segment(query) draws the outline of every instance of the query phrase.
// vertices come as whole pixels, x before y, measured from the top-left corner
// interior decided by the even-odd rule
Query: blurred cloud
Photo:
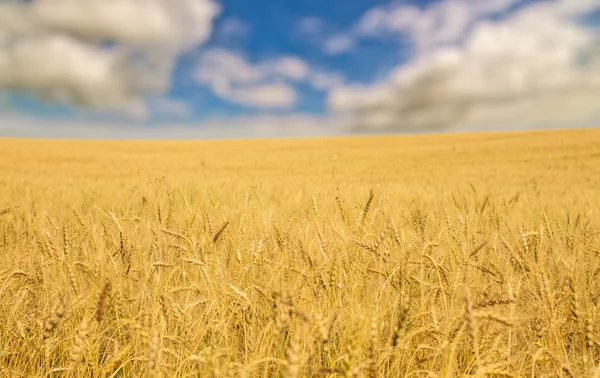
[[[170,85],[172,68],[179,55],[205,42],[211,33],[213,20],[220,8],[211,0],[36,0],[24,2],[8,0],[0,3],[0,88],[17,91],[33,93],[44,99],[83,106],[94,110],[113,111],[142,117],[148,112],[143,99],[145,95],[164,92]]]
[[[323,20],[318,17],[312,16],[307,16],[309,17],[304,17],[299,20],[296,25],[296,31],[303,35],[312,36],[319,35],[323,31],[324,25]]]
[[[277,74],[289,79],[296,81],[301,81],[306,79],[310,73],[310,69],[307,63],[297,57],[285,56],[274,60],[263,63],[259,69],[262,69],[266,77],[270,74]]]
[[[142,124],[136,124],[129,122],[104,122],[78,119],[67,121],[41,120],[37,118],[23,115],[5,115],[0,116],[0,134],[9,137],[66,138],[87,139],[167,139],[176,140],[191,139],[252,138],[268,136],[273,137],[295,137],[343,135],[348,128],[348,120],[340,117],[319,116],[302,114],[280,115],[259,114],[254,116],[233,117],[213,117],[197,123],[170,122],[161,127],[149,127]]]
[[[333,27],[322,19],[314,16],[311,16],[302,18],[297,22],[295,31],[301,36],[312,44],[316,46],[327,55],[333,56],[349,52],[354,49],[357,39],[353,33],[349,32],[336,33],[332,31]]]
[[[26,104],[29,94],[64,107],[63,121],[80,120],[83,114],[120,125],[126,119],[134,124],[146,121],[176,130],[175,135],[203,135],[192,130],[195,126],[217,133],[233,122],[232,133],[241,133],[244,121],[250,130],[283,133],[276,123],[296,125],[288,130],[310,130],[318,136],[321,128],[359,132],[445,130],[544,125],[570,125],[600,119],[600,0],[438,0],[426,2],[394,0],[367,10],[344,31],[337,27],[348,22],[332,8],[316,16],[303,17],[288,26],[294,38],[271,33],[282,20],[266,20],[264,24],[242,10],[227,9],[226,16],[213,24],[225,3],[217,0],[0,0],[0,111],[5,114],[10,106],[34,113],[55,112]],[[274,113],[290,113],[302,98],[301,108],[323,113],[321,102],[325,96],[330,114],[314,117],[302,115],[217,118],[192,125],[183,124],[200,116],[194,112],[203,94],[194,92],[204,86],[224,102]],[[109,132],[115,128],[83,121],[82,126]],[[349,82],[347,77],[377,77],[370,82]],[[299,41],[308,42],[313,48],[293,45]],[[1,115],[2,132],[10,129]],[[272,126],[260,128],[259,121]],[[233,112],[247,112],[230,106]],[[336,71],[321,69],[331,65]],[[219,110],[208,109],[209,115]],[[210,39],[209,47],[201,47]]]
[[[192,109],[189,104],[181,100],[176,100],[169,98],[160,96],[158,97],[152,97],[146,100],[146,103],[149,108],[151,108],[154,115],[164,118],[173,119],[184,119],[190,117],[192,113]]]
[[[321,72],[317,71],[316,72],[312,72],[308,79],[311,86],[317,90],[326,91],[342,86],[344,82],[344,78],[342,74],[338,73]]]
[[[201,54],[193,76],[197,83],[207,86],[218,96],[231,102],[247,106],[266,109],[281,108],[289,108],[297,102],[298,94],[292,83],[306,83],[318,90],[323,91],[342,84],[342,77],[338,74],[325,72],[311,68],[304,60],[294,56],[282,56],[258,62],[250,62],[239,52],[221,48],[215,48],[206,51]]]
[[[499,15],[515,6],[525,2],[525,0],[487,0],[483,1],[465,0],[439,0],[425,7],[398,1],[394,1],[374,7],[365,12],[356,24],[347,30],[326,39],[322,46],[325,53],[335,55],[351,51],[357,44],[359,40],[370,39],[396,38],[401,41],[408,39],[416,53],[423,53],[444,45],[458,42],[464,38],[469,30],[476,22],[491,16]]]
[[[243,39],[249,36],[251,32],[251,28],[248,24],[237,18],[233,17],[229,17],[221,21],[216,33],[219,38],[227,41],[239,39]]]
[[[423,9],[414,5],[408,5],[400,3],[392,3],[374,8],[365,13],[356,26],[354,32],[356,36],[376,38],[383,35],[395,34],[410,37],[417,51],[422,52],[439,46],[448,43],[458,42],[462,39],[473,24],[482,19],[505,11],[518,4],[524,0],[487,0],[483,1],[463,0],[454,0],[452,1],[439,1]]]
[[[229,88],[218,90],[215,93],[223,98],[235,103],[253,107],[266,109],[271,108],[288,108],[295,104],[297,100],[297,93],[293,87],[286,83],[277,82],[273,83],[257,83],[242,87],[234,88]]]
[[[577,21],[579,17],[600,8],[600,0],[556,0],[530,4],[494,21],[484,17],[506,10],[517,2],[510,0],[496,0],[487,2],[447,1],[437,3],[424,10],[400,5],[395,11],[378,9],[370,11],[358,22],[358,29],[363,33],[376,34],[383,31],[395,31],[409,38],[416,47],[413,57],[393,70],[383,81],[368,85],[349,85],[331,90],[328,100],[331,109],[342,114],[352,114],[357,117],[357,127],[368,130],[384,129],[444,129],[458,125],[529,124],[549,124],[571,122],[594,118],[600,115],[600,46],[597,33]]]
[[[340,34],[327,39],[325,41],[323,44],[323,48],[324,52],[330,55],[337,55],[348,52],[354,48],[355,42],[353,38],[347,35]]]
[[[405,2],[394,1],[372,8],[363,14],[359,21],[349,29],[326,39],[322,46],[325,53],[332,55],[336,55],[349,52],[356,46],[359,40],[368,39],[384,39],[395,38],[402,41],[409,39],[416,53],[423,53],[446,44],[456,43],[464,38],[469,30],[476,22],[491,16],[499,15],[526,0],[487,0],[483,1],[465,0],[439,0],[426,7],[409,4]]]

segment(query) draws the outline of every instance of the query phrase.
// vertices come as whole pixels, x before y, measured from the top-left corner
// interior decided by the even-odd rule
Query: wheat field
[[[582,377],[600,377],[600,233],[600,128],[583,130],[279,140],[184,141],[85,141],[0,139],[0,377]]]

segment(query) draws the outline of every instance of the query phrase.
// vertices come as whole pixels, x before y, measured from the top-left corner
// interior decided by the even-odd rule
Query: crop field
[[[0,139],[0,377],[600,377],[600,129],[583,130],[301,139],[209,141],[97,141]]]

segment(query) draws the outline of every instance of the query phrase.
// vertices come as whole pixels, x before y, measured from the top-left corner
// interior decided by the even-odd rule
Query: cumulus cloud
[[[8,0],[0,3],[0,88],[33,93],[49,100],[79,104],[94,109],[123,111],[142,116],[145,111],[144,97],[149,94],[159,93],[169,88],[172,66],[180,54],[206,41],[211,32],[212,21],[218,12],[218,6],[211,0],[36,0],[25,2]]]
[[[427,129],[446,128],[458,125],[526,124],[546,124],[570,122],[591,118],[600,114],[600,41],[597,34],[578,22],[578,17],[600,8],[600,0],[554,0],[527,5],[495,21],[479,18],[508,9],[515,1],[497,0],[488,2],[479,2],[465,14],[464,1],[444,1],[427,10],[410,13],[383,22],[376,13],[368,13],[359,23],[361,29],[374,32],[382,25],[389,29],[393,27],[404,30],[416,45],[428,47],[416,51],[412,59],[393,70],[384,81],[370,85],[340,87],[329,94],[329,105],[335,111],[354,114],[360,127],[370,129]]]
[[[398,34],[410,36],[418,51],[431,49],[440,45],[459,41],[474,23],[486,17],[501,13],[520,3],[525,0],[488,0],[484,1],[462,0],[455,0],[449,1],[445,0],[434,3],[423,9],[414,5],[408,5],[400,3],[393,3],[373,8],[363,15],[354,31],[357,35],[363,37],[367,36],[374,37],[384,34]]]
[[[409,39],[413,48],[421,53],[443,45],[459,41],[476,22],[487,17],[500,14],[526,0],[487,0],[483,1],[465,0],[439,0],[424,8],[397,1],[375,7],[367,11],[353,27],[345,31],[326,38],[322,44],[323,51],[329,55],[337,55],[349,52],[355,48],[359,40],[386,37],[395,37],[402,40]]]
[[[294,56],[283,56],[258,62],[250,62],[241,53],[221,48],[215,48],[206,51],[200,56],[197,67],[193,75],[195,81],[210,88],[218,96],[228,101],[246,106],[266,109],[273,108],[289,108],[297,102],[298,95],[292,83],[306,83],[316,89],[322,91],[341,84],[342,80],[341,75],[313,69],[303,60]]]

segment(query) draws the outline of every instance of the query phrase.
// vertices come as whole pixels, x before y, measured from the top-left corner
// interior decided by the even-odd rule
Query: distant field
[[[0,376],[10,377],[212,377],[332,376],[409,377],[600,377],[600,129],[585,130],[273,140],[136,142],[0,139]]]

